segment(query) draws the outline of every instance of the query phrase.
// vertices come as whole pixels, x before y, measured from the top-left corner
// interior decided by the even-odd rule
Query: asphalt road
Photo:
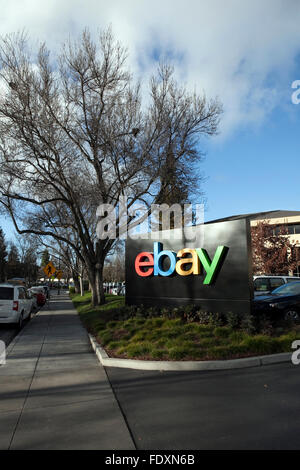
[[[0,340],[4,341],[7,347],[9,344],[11,342],[18,332],[18,329],[12,326],[2,325],[4,324],[0,325]]]
[[[127,369],[107,368],[106,371],[138,449],[172,450],[258,449],[300,449],[300,367],[287,363],[241,370],[226,371],[170,372],[140,371]]]
[[[19,332],[18,328],[13,325],[10,325],[0,324],[0,340],[4,341],[7,347],[9,344]],[[29,320],[25,320],[24,323],[25,326]]]

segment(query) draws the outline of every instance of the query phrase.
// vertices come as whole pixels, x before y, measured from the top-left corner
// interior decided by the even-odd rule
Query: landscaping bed
[[[285,352],[291,352],[291,344],[296,339],[300,339],[300,326],[286,323],[273,326],[265,319],[258,323],[248,316],[238,316],[230,314],[225,318],[217,314],[212,315],[191,306],[181,308],[147,309],[140,307],[129,307],[124,305],[124,297],[107,295],[107,304],[93,308],[90,303],[91,297],[89,292],[83,296],[71,294],[72,300],[79,313],[82,322],[89,332],[95,336],[100,345],[104,347],[110,357],[152,360],[221,360],[232,359]]]

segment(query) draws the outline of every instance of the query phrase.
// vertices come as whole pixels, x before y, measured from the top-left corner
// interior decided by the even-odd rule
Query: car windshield
[[[271,295],[300,295],[300,282],[296,282],[298,281],[291,283],[289,283],[279,287],[272,291]]]
[[[10,287],[0,287],[0,300],[13,300],[14,289]]]

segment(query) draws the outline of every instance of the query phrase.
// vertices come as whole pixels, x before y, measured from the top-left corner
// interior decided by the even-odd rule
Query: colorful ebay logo
[[[157,276],[171,276],[176,270],[176,273],[182,276],[197,275],[201,274],[203,268],[206,273],[203,284],[211,284],[215,279],[223,263],[228,251],[228,247],[222,246],[218,246],[212,259],[211,260],[206,250],[202,248],[197,248],[193,249],[189,248],[185,248],[180,250],[176,253],[169,250],[163,250],[163,245],[159,242],[154,242],[153,253],[147,252],[142,252],[137,255],[135,261],[135,269],[137,274],[142,277]],[[170,267],[166,270],[163,269],[163,261],[166,257],[169,258]]]

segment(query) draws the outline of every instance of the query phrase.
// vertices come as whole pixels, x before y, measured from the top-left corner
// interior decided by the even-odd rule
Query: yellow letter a
[[[197,275],[195,274],[200,274],[200,261],[195,250],[193,249],[186,248],[178,251],[177,256],[178,257],[183,259],[178,260],[176,264],[176,271],[179,275],[184,276],[186,276],[192,274]],[[187,264],[191,264],[191,268],[187,270],[183,269]],[[192,256],[186,257],[184,256],[187,254],[193,255]]]

